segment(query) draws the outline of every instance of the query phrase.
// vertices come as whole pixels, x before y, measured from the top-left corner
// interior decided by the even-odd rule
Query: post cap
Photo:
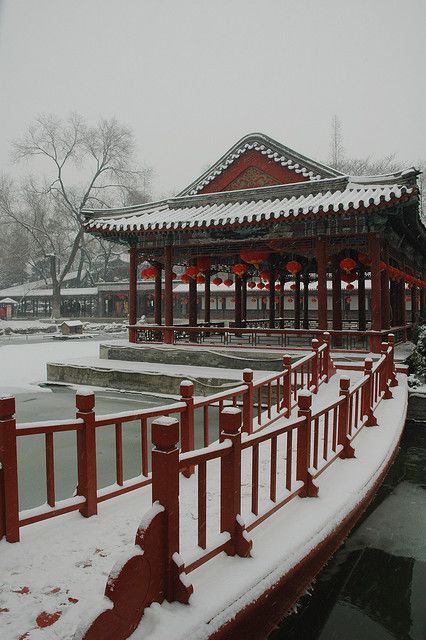
[[[391,333],[389,334],[388,335],[388,341],[390,345],[394,345],[395,343],[395,335]]]
[[[308,391],[300,391],[297,398],[298,402],[298,406],[299,410],[310,410],[312,403],[312,393]]]
[[[192,382],[188,380],[182,380],[180,384],[180,393],[183,398],[189,398],[193,396],[194,388],[194,386]]]
[[[371,358],[365,358],[364,363],[364,370],[367,371],[371,371],[373,364],[373,362]]]
[[[179,440],[179,423],[177,419],[165,416],[162,416],[153,421],[151,426],[152,430],[152,441],[155,447],[160,450],[167,451],[174,449]]]
[[[81,388],[76,391],[76,406],[79,411],[85,412],[92,411],[95,406],[95,394],[91,391],[87,389]]]
[[[350,378],[345,376],[341,376],[340,379],[340,391],[348,391],[350,386]]]
[[[381,345],[381,352],[383,352],[383,353],[387,351],[388,347],[388,343],[386,342],[382,342]]]
[[[240,429],[242,421],[242,413],[240,408],[234,407],[225,407],[220,414],[220,428],[221,432],[231,434],[237,434]]]
[[[283,366],[288,366],[292,364],[292,356],[288,354],[284,354],[283,357]]]
[[[319,348],[319,340],[315,338],[313,339],[312,340],[312,348],[315,349],[315,350]]]
[[[244,369],[243,372],[243,381],[246,383],[251,383],[253,380],[253,370],[249,369]]]
[[[11,396],[0,398],[0,420],[6,420],[11,418],[15,413],[16,404],[15,401],[15,397]]]

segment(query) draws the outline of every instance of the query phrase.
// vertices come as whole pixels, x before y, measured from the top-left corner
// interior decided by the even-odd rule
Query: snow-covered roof
[[[283,185],[179,197],[171,199],[124,209],[99,211],[89,210],[84,211],[86,218],[85,227],[87,231],[135,232],[220,227],[230,225],[251,224],[271,220],[283,220],[329,214],[345,211],[365,210],[372,206],[376,206],[397,201],[415,191],[416,169],[405,172],[400,172],[386,176],[369,177],[363,181],[359,178],[345,176]]]
[[[18,304],[17,301],[9,297],[7,297],[5,298],[0,300],[0,304]]]
[[[60,326],[64,326],[63,325],[70,327],[74,327],[83,326],[83,323],[79,320],[69,320],[62,322]]]
[[[25,284],[12,287],[6,289],[0,290],[0,296],[13,296],[19,299],[24,298],[28,298],[48,296],[52,296],[52,288],[42,288],[39,283],[25,283]],[[99,292],[97,287],[83,287],[79,288],[64,288],[60,291],[62,296],[74,296],[95,295]],[[43,281],[41,285],[46,285]]]
[[[250,151],[255,150],[274,162],[293,171],[309,180],[318,180],[322,178],[334,177],[343,175],[338,171],[321,163],[315,161],[305,156],[261,133],[253,133],[245,136],[234,145],[216,162],[178,195],[195,195],[226,170],[239,158]]]

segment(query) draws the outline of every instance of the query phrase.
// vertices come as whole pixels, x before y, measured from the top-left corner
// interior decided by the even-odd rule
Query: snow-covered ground
[[[237,610],[255,598],[331,530],[335,522],[357,504],[363,492],[373,483],[378,471],[385,463],[399,436],[405,418],[406,396],[405,378],[400,376],[400,387],[393,389],[395,400],[382,402],[377,410],[380,427],[362,431],[356,440],[357,459],[336,461],[319,479],[320,494],[318,499],[295,499],[249,534],[254,544],[251,559],[230,558],[222,554],[189,575],[195,589],[188,606],[176,604],[151,605],[132,639],[148,638],[155,640],[190,638],[194,640],[204,638]],[[150,491],[149,486],[99,505],[99,515],[86,520],[76,512],[21,529],[22,543],[12,545],[0,541],[0,638],[7,640],[71,639],[78,623],[100,607],[107,576],[120,554],[129,552],[141,517],[151,504]],[[47,361],[77,356],[96,357],[99,342],[28,345],[27,349],[10,346],[0,348],[0,394],[45,379],[45,365]],[[196,520],[196,478],[181,480],[182,557],[186,561],[197,552],[194,535]],[[208,477],[210,482],[208,500],[209,523],[217,516],[217,466],[213,461],[209,466]],[[337,395],[338,375],[323,387],[314,402],[318,408]],[[39,629],[36,619],[42,612],[59,617],[55,624]],[[266,446],[260,469],[268,475],[268,450]],[[244,486],[247,494],[248,478]],[[249,516],[245,507],[244,518]]]
[[[56,343],[46,342],[36,344],[20,345],[0,345],[0,396],[15,394],[29,389],[34,391],[38,383],[46,381],[46,363],[56,359],[64,359],[78,356],[97,357],[99,350],[100,341],[75,341],[71,342],[60,342]]]

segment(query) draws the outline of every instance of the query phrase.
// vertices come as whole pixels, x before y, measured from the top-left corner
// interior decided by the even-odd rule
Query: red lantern
[[[347,284],[346,286],[346,290],[348,290],[349,291],[354,289],[354,285],[350,284]]]
[[[251,301],[254,302],[256,302],[257,298],[255,297],[251,297]]]
[[[212,281],[214,285],[218,286],[223,283],[223,279],[217,276],[213,278]]]
[[[232,272],[237,275],[241,277],[243,275],[247,272],[248,268],[247,266],[241,263],[239,263],[232,266]]]
[[[188,266],[186,270],[186,274],[191,278],[195,278],[198,276],[199,272],[199,271],[198,267],[194,266]]]
[[[199,257],[201,258],[197,258],[197,267],[199,272],[205,271],[210,268],[211,264],[211,260],[210,257]]]
[[[384,261],[380,261],[379,264],[379,270],[381,271],[385,271],[383,270],[387,269],[387,267],[386,263]]]
[[[296,289],[296,284],[294,283],[290,285],[290,289],[291,291],[295,291]]]
[[[250,289],[252,289],[256,287],[256,283],[254,281],[251,281],[247,282],[247,287]]]
[[[289,271],[293,276],[301,270],[302,266],[299,262],[292,260],[287,263],[286,266],[287,271]]]
[[[315,297],[311,297],[311,302],[315,303],[317,302],[317,298]]]
[[[351,258],[345,258],[341,260],[339,264],[341,269],[348,273],[353,269],[356,267],[356,262]]]
[[[411,298],[411,296],[406,296],[405,298],[406,302],[410,302]]]
[[[214,303],[214,299],[215,301],[214,297],[211,297],[210,299],[210,303]]]
[[[266,297],[262,297],[262,303],[266,303],[267,302],[267,298]]]
[[[246,252],[241,252],[240,257],[243,261],[254,265],[258,268],[260,264],[269,258],[270,252],[264,251],[248,251]]]
[[[288,300],[287,301],[290,303],[294,302],[292,301],[294,300],[290,297],[286,299]]]
[[[361,254],[358,254],[358,261],[365,266],[369,266],[371,264],[371,260],[369,256],[366,254]]]
[[[229,278],[228,278],[224,280],[223,284],[228,287],[231,287],[233,284],[233,280]]]
[[[189,281],[189,275],[187,273],[183,273],[180,278],[183,283],[188,283]]]
[[[257,285],[257,288],[260,289],[264,289],[265,287],[265,285],[261,282],[260,281]]]
[[[352,300],[352,298],[348,296],[349,297],[345,297],[345,299],[346,303],[350,303]]]
[[[260,278],[265,281],[269,281],[270,279],[270,272],[266,270],[262,270],[264,271],[260,272]]]
[[[265,285],[265,289],[270,290],[270,283],[266,283]]]
[[[151,279],[155,278],[158,274],[158,270],[156,267],[152,266],[145,269],[141,272],[141,275],[143,279]]]
[[[280,283],[278,283],[276,284],[275,285],[275,290],[279,292],[280,290],[281,292],[282,286]]]
[[[202,275],[198,275],[196,279],[197,283],[200,284],[204,284],[205,282],[205,277]]]

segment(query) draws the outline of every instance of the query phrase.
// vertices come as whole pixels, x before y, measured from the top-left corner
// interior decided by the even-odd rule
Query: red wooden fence
[[[151,483],[148,460],[149,453],[148,434],[152,420],[160,416],[173,417],[180,422],[179,436],[181,452],[194,450],[194,416],[201,414],[204,446],[220,436],[220,423],[218,433],[211,434],[211,421],[215,411],[219,417],[226,404],[242,407],[243,429],[246,433],[270,426],[281,417],[290,417],[296,403],[298,389],[309,389],[316,393],[320,384],[328,379],[333,372],[333,366],[330,355],[330,336],[325,332],[320,340],[312,340],[312,352],[292,364],[290,356],[284,354],[282,371],[254,382],[252,370],[244,370],[241,386],[204,398],[193,399],[193,384],[184,380],[180,386],[181,400],[171,405],[99,416],[95,412],[95,394],[79,391],[76,396],[76,419],[15,424],[15,398],[0,399],[0,475],[0,538],[5,535],[9,542],[19,541],[19,527],[76,510],[87,518],[97,513],[98,503]],[[16,442],[18,438],[42,434],[45,438],[46,484],[46,505],[19,512],[18,478],[19,472]],[[78,485],[74,496],[59,502],[56,498],[54,449],[55,444],[54,435],[60,432],[76,432],[76,444]],[[97,429],[113,425],[115,432],[115,460],[116,484],[99,490],[97,486],[96,435]],[[123,429],[127,423],[140,422],[141,474],[137,477],[125,481],[123,473]],[[187,477],[194,472],[194,465],[189,464],[182,471]]]
[[[279,425],[273,425],[272,404],[269,381],[257,384],[266,385],[267,406],[265,423],[254,434],[244,429],[244,407],[232,406],[220,409],[220,441],[197,451],[178,452],[179,422],[173,418],[161,418],[153,422],[152,483],[153,506],[136,538],[136,542],[144,551],[143,558],[150,570],[139,571],[135,566],[140,552],[109,577],[105,595],[113,601],[113,608],[107,608],[84,628],[83,640],[101,640],[107,620],[109,631],[116,640],[125,640],[134,630],[142,617],[144,608],[153,602],[172,601],[187,602],[192,590],[187,575],[222,552],[243,557],[250,555],[251,545],[249,532],[296,496],[307,498],[319,494],[314,480],[338,458],[349,458],[355,455],[355,439],[363,428],[374,426],[374,411],[380,401],[392,397],[391,386],[397,384],[394,368],[394,342],[392,336],[389,342],[382,345],[381,358],[372,366],[371,360],[366,359],[362,378],[351,386],[349,378],[341,376],[338,399],[313,414],[311,407],[312,393],[321,377],[315,364],[320,361],[318,345],[314,345],[313,357],[309,356],[312,369],[308,369],[306,358],[296,364],[299,371],[304,367],[302,382],[310,381],[298,390],[298,417],[291,416],[290,397]],[[179,474],[190,469],[196,474],[197,508],[197,523],[196,538],[193,542],[194,555],[185,564],[180,556],[180,529],[179,508],[181,500]],[[219,533],[212,544],[208,543],[206,494],[209,464],[219,464],[220,487],[216,495],[218,502],[216,527]],[[258,496],[266,480],[259,478],[259,450],[261,446],[265,455],[269,474],[266,482],[267,494],[261,501]],[[251,470],[250,483],[250,512],[246,525],[242,519],[243,488],[247,485],[247,468]],[[120,615],[120,602],[129,602],[132,597],[135,603],[125,622]],[[149,582],[143,588],[150,596],[137,597],[134,584],[143,579]],[[280,377],[286,380],[287,370],[273,378],[277,389],[284,386]],[[281,407],[283,397],[277,392],[275,399]],[[157,544],[151,544],[155,533]],[[239,395],[235,390],[231,400]]]

